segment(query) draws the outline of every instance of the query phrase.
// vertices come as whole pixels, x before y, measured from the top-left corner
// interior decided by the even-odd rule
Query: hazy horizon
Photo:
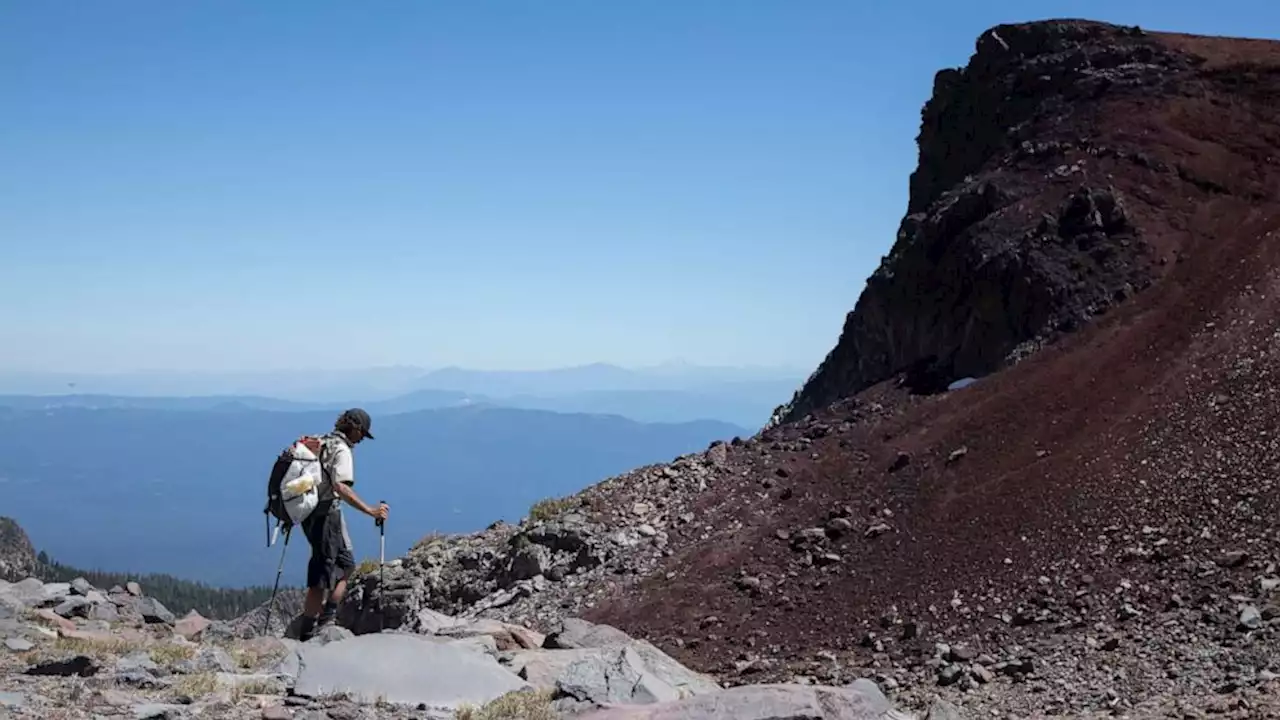
[[[112,376],[149,374],[166,375],[233,375],[284,374],[297,372],[354,373],[387,372],[419,372],[424,374],[449,370],[494,373],[538,373],[584,369],[604,366],[639,373],[673,369],[755,371],[772,374],[786,374],[796,372],[809,372],[813,368],[795,364],[777,363],[773,364],[755,363],[720,365],[693,363],[678,358],[646,364],[629,364],[604,360],[565,364],[546,364],[539,366],[515,365],[479,366],[475,365],[396,363],[376,365],[356,365],[346,366],[331,364],[280,366],[261,366],[213,368],[195,366],[177,367],[157,367],[139,366],[105,370],[92,368],[51,370],[42,367],[0,366],[0,374]]]

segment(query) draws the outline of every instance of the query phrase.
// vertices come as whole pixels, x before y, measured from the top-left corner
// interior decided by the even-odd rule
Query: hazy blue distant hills
[[[446,368],[429,372],[405,368],[379,369],[333,373],[187,374],[177,373],[97,375],[79,375],[0,373],[0,406],[34,409],[54,407],[132,408],[213,411],[256,410],[285,411],[334,411],[356,404],[376,415],[465,406],[509,407],[558,411],[615,414],[642,422],[680,422],[711,418],[752,428],[762,427],[775,407],[787,401],[804,380],[803,373],[787,369],[713,368],[674,364],[636,370],[601,363],[570,368],[530,371],[486,371]]]
[[[167,398],[175,407],[12,407],[23,403],[12,398],[0,412],[0,437],[6,438],[0,458],[0,489],[5,513],[18,519],[36,545],[66,563],[91,569],[157,572],[219,584],[246,585],[272,581],[280,547],[267,551],[262,511],[265,481],[276,453],[300,434],[329,430],[335,417],[329,409],[244,410],[244,404],[279,401],[246,396],[228,399]],[[572,414],[477,405],[375,415],[376,440],[357,447],[357,491],[370,502],[385,498],[394,508],[387,529],[387,553],[397,555],[429,530],[458,531],[477,529],[499,518],[519,519],[536,499],[572,492],[614,474],[704,448],[713,440],[751,435],[750,429],[718,421],[645,424],[614,415]],[[377,534],[369,519],[349,510],[358,557],[377,557]],[[290,545],[287,582],[300,582],[307,554],[304,542]]]
[[[365,403],[358,401],[338,402],[296,401],[260,396],[219,395],[179,397],[82,394],[18,395],[0,395],[0,407],[27,410],[41,410],[59,408],[111,409],[140,409],[211,412],[256,410],[282,412],[328,411],[332,412],[361,403],[372,412],[381,414],[411,412],[427,409],[475,404],[493,404],[474,401],[465,393],[449,391],[423,390],[388,400]]]

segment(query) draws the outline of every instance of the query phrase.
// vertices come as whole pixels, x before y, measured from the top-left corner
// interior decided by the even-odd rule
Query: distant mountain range
[[[324,371],[225,374],[160,372],[102,375],[0,372],[0,396],[0,406],[28,409],[60,407],[124,408],[214,411],[331,411],[358,404],[376,415],[465,406],[504,407],[572,413],[609,413],[642,422],[680,422],[711,419],[756,429],[764,424],[776,406],[788,401],[806,377],[804,372],[785,368],[723,368],[673,364],[635,370],[599,363],[577,367],[532,371],[483,371],[449,367],[428,372],[417,368],[382,368],[344,372]]]
[[[249,396],[214,398],[123,398],[72,396],[59,398],[9,397],[0,402],[0,430],[5,449],[0,455],[0,489],[5,513],[18,519],[37,545],[65,563],[89,569],[163,573],[220,585],[260,585],[273,579],[279,548],[267,549],[262,507],[266,477],[276,453],[300,434],[330,430],[335,414],[302,404]],[[385,498],[393,508],[387,527],[387,553],[398,555],[425,533],[476,530],[499,518],[517,520],[539,499],[570,493],[614,474],[705,448],[711,441],[753,434],[747,427],[718,421],[648,424],[613,415],[567,413],[477,405],[394,412],[385,404],[375,416],[376,439],[356,448],[357,492],[370,502]],[[377,536],[369,519],[348,509],[358,557],[377,557]],[[286,584],[301,582],[308,549],[300,539],[290,545]],[[411,408],[419,400],[400,400]]]

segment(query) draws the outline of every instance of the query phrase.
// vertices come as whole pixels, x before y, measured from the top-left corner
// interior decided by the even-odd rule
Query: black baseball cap
[[[363,436],[371,440],[375,439],[371,431],[371,418],[367,412],[360,408],[352,408],[343,412],[338,421],[338,424],[346,424],[358,429],[362,432]]]

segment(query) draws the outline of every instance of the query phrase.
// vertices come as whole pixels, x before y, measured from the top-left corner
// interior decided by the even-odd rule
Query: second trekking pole
[[[284,529],[284,541],[281,554],[274,585],[267,607],[266,617],[264,622],[263,635],[269,634],[270,628],[270,620],[274,606],[274,602],[278,589],[284,565],[285,553],[287,549],[291,533],[292,525]]]
[[[379,529],[380,539],[379,580],[378,608],[379,624],[379,629],[381,633],[385,628],[384,599],[385,595],[384,576],[383,570],[385,562],[385,523],[384,519],[380,518],[375,521]],[[379,505],[384,504],[384,501],[380,500]]]

